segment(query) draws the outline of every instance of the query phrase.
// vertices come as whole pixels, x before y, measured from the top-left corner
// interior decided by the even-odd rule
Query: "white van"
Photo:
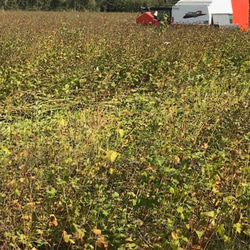
[[[231,0],[179,0],[172,8],[172,24],[186,24],[213,25],[224,26],[231,25],[232,21],[232,16],[233,12]]]

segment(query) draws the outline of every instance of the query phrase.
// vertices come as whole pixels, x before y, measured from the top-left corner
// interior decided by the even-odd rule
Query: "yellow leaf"
[[[233,228],[237,231],[235,232],[241,233],[242,229],[242,224],[238,223],[237,223],[233,225]]]
[[[7,147],[2,146],[2,148],[1,148],[6,155],[10,155],[11,153]]]
[[[66,231],[63,231],[62,235],[65,243],[68,243],[70,239],[70,238]]]
[[[42,230],[38,229],[37,228],[36,233],[39,235],[43,235],[44,233]]]
[[[83,233],[79,233],[78,231],[75,235],[76,238],[81,240],[81,238],[82,240],[85,234]]]
[[[214,211],[210,211],[206,212],[203,212],[202,214],[208,217],[214,218],[215,216],[215,215]]]
[[[173,232],[172,230],[171,235],[174,240],[177,240],[178,239],[178,235],[174,230]]]
[[[231,240],[231,238],[229,236],[225,235],[223,237],[224,242],[230,242]]]
[[[66,125],[66,121],[63,119],[62,118],[59,122],[60,127],[61,126],[65,126]]]
[[[35,202],[30,202],[26,204],[26,207],[34,208],[35,206]]]
[[[127,242],[131,242],[135,241],[131,238],[133,237],[130,237],[125,240]]]
[[[218,226],[217,231],[220,235],[224,235],[225,229],[223,224],[222,224]]]
[[[174,194],[175,192],[174,188],[172,187],[171,186],[169,190],[170,192],[170,193]]]
[[[114,162],[119,154],[120,153],[118,153],[115,151],[111,150],[107,152],[107,156],[112,163]]]
[[[114,169],[112,168],[111,169],[110,167],[109,172],[111,175],[114,173]]]
[[[179,164],[180,162],[180,158],[176,155],[175,155],[173,160],[175,164]]]
[[[203,235],[203,231],[201,231],[195,230],[196,233],[199,239],[201,239],[201,238]]]
[[[118,153],[114,151],[111,153],[111,157],[110,158],[111,162],[114,162],[116,159],[118,155]]]
[[[122,129],[118,129],[117,131],[119,134],[122,139],[124,135],[124,130]]]
[[[92,230],[95,235],[101,235],[101,230],[99,229],[94,229]]]
[[[72,238],[71,240],[71,236],[69,233],[68,235],[66,231],[63,231],[62,235],[63,237],[63,239],[65,243],[69,243],[70,242],[72,244],[76,243],[75,242]]]
[[[202,249],[200,245],[193,245],[193,248],[192,249],[198,250]]]
[[[183,213],[184,209],[184,208],[180,206],[180,207],[177,208],[177,212],[182,213]]]

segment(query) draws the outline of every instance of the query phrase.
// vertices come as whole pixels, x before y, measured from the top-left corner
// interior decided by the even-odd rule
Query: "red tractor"
[[[164,7],[141,7],[141,15],[136,19],[136,23],[138,23],[155,26],[160,26],[160,22],[163,18],[164,15],[166,15],[168,20],[167,21],[170,25],[171,21],[172,11],[172,6],[168,6]]]

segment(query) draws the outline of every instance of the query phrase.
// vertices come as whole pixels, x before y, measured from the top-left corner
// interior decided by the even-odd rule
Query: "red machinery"
[[[242,30],[248,30],[249,26],[249,1],[247,0],[232,0],[233,16],[233,24],[238,24]]]
[[[141,7],[141,14],[140,16],[136,18],[136,23],[146,24],[147,25],[160,26],[160,22],[163,17],[163,16],[165,13],[168,17],[168,21],[170,24],[170,21],[172,13],[172,6],[165,6],[163,7]],[[158,13],[159,11],[159,15]]]
[[[150,11],[147,11],[143,13],[136,19],[136,23],[146,24],[155,26],[159,26],[160,24],[160,23],[157,19]]]

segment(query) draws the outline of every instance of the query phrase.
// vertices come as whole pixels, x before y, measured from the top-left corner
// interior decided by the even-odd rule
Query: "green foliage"
[[[249,125],[250,34],[246,32],[190,27],[170,27],[164,32],[157,28],[138,26],[134,24],[135,14],[32,12],[2,12],[0,26],[1,38],[0,45],[0,174],[0,247],[4,249],[211,249],[246,249],[249,242]]]
[[[160,27],[163,32],[167,31],[167,29],[166,29],[170,24],[170,20],[168,15],[166,14],[164,14],[160,22],[161,26],[160,24]]]
[[[62,10],[93,11],[125,11],[127,12],[134,11],[138,12],[141,6],[163,6],[166,4],[164,0],[157,0],[159,1],[151,0],[44,0],[40,0],[10,1],[2,0],[0,3],[0,8],[6,10],[15,10],[19,9],[26,10]]]

